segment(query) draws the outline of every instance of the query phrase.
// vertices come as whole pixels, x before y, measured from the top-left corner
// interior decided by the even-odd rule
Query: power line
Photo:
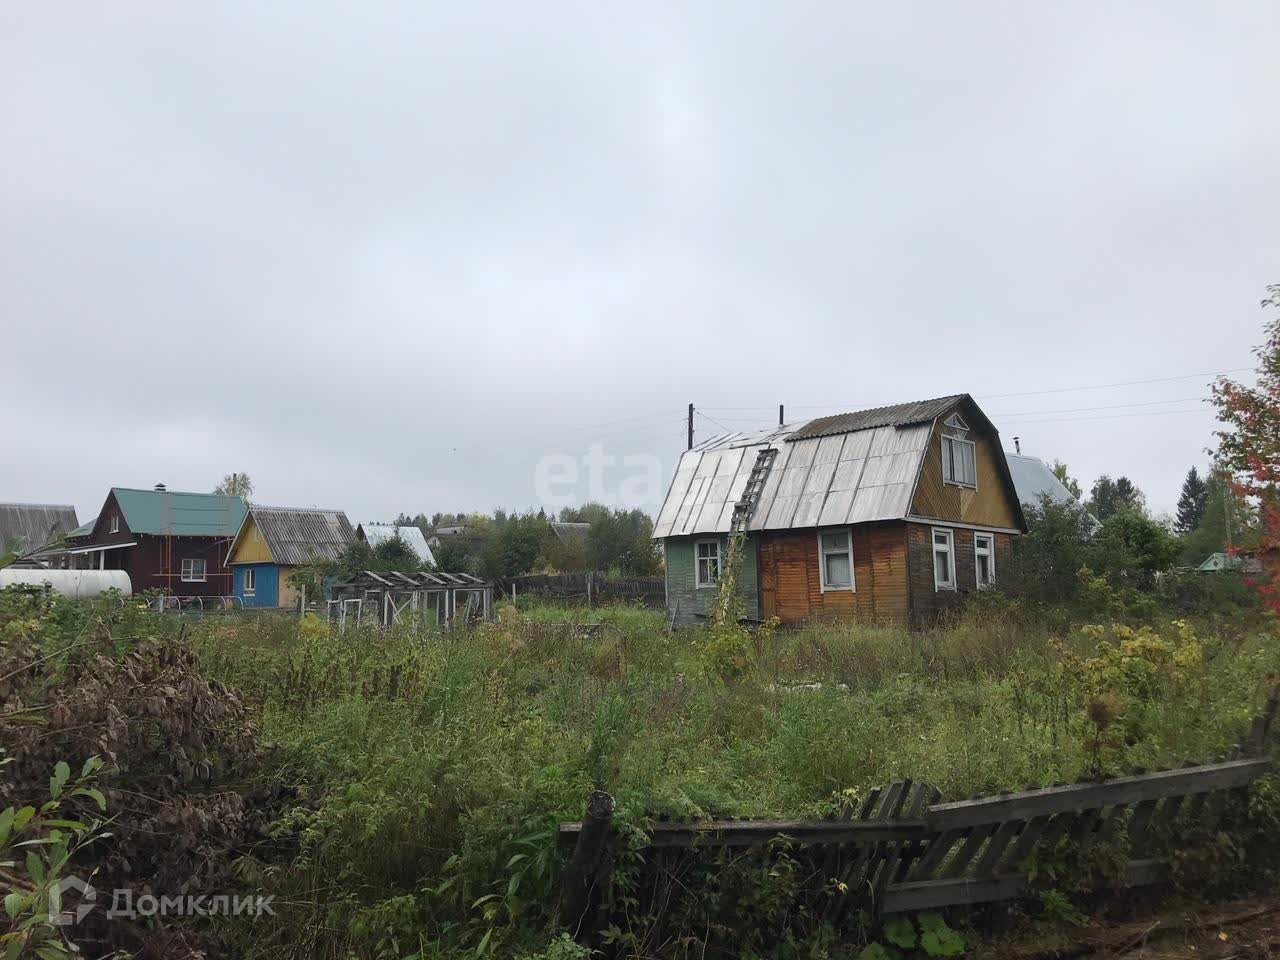
[[[1109,404],[1087,407],[1000,413],[991,414],[1003,422],[1015,421],[1021,424],[1076,422],[1134,417],[1207,412],[1203,408],[1190,410],[1144,411],[1084,417],[1056,416],[1060,414],[1092,413],[1105,410],[1154,406],[1208,399],[1200,397],[1186,397],[1177,399]],[[978,396],[982,400],[991,400],[1038,396],[1174,382],[1191,379],[1214,377],[1248,371],[1253,368],[1245,367],[1211,372],[1206,372],[1096,384],[1063,387]],[[633,424],[632,429],[639,430],[638,423],[651,423],[656,430],[658,421],[665,423],[666,413],[649,413],[574,428],[573,432],[599,430]],[[736,432],[725,422],[751,424],[760,423],[759,418],[725,416],[722,420],[705,413],[703,409],[695,409],[696,415],[726,432]],[[789,404],[790,409],[828,410],[833,409],[864,409],[868,404],[849,404],[840,401],[812,402]],[[772,406],[726,406],[704,408],[719,412],[753,413],[773,410]],[[675,422],[685,422],[685,416],[678,416]],[[1024,419],[1032,417],[1044,419]]]
[[[1085,386],[1056,388],[1044,390],[994,395],[986,395],[976,398],[986,400],[1051,394],[1056,393],[1071,392],[1168,382],[1205,377],[1217,377],[1232,373],[1248,371],[1254,368],[1247,367],[1224,370],[1167,377],[1146,379]]]
[[[570,432],[578,432],[603,429],[620,425],[648,422],[665,422],[669,415],[669,411],[640,415],[569,428]],[[684,422],[684,415],[680,414],[676,419],[680,422]]]
[[[1207,400],[1201,397],[1192,397],[1163,401],[1154,401],[1138,403],[1106,405],[1094,407],[1045,410],[1002,413],[992,412],[991,418],[1001,424],[1012,422],[1069,422],[1074,420],[1103,419],[1112,418],[1107,416],[1089,417],[1056,417],[1055,414],[1071,414],[1110,410],[1124,410],[1134,407],[1138,407]],[[1168,413],[1184,413],[1205,412],[1205,408],[1194,408],[1185,410],[1161,411],[1140,410],[1114,416],[1156,416]],[[745,418],[725,417],[724,420],[730,423],[739,423],[760,424],[759,418]],[[1025,418],[1045,417],[1050,419],[1029,420]],[[716,421],[721,426],[728,429],[723,423]]]
[[[1070,386],[1040,390],[978,396],[974,399],[991,400],[1116,388],[1219,376],[1235,373],[1253,371],[1252,366],[1215,371],[1090,385]],[[866,403],[850,404],[846,401],[828,401],[818,402],[810,400],[798,403],[788,403],[788,408],[801,409],[829,409],[833,408],[860,409],[867,407]],[[728,406],[705,408],[715,411],[738,411],[745,412],[773,410],[771,406]]]
[[[1013,418],[1012,424],[1020,427],[1029,424],[1058,423],[1078,422],[1124,418],[1161,416],[1179,414],[1205,414],[1213,412],[1203,407],[1190,409],[1161,411],[1149,411],[1080,417],[1068,417],[1024,420]],[[1007,424],[1011,421],[1006,419],[1001,422]]]
[[[991,416],[1002,420],[1034,416],[1045,416],[1132,408],[1137,407],[1161,406],[1169,404],[1201,401],[1206,402],[1211,398],[1200,396],[1166,399],[1165,400],[1130,402],[1079,408],[1059,408],[1044,410],[1022,411],[992,411]],[[731,423],[760,423],[759,418],[749,417],[722,417],[722,419]]]
[[[695,409],[695,414],[712,423],[729,433],[735,432],[734,430],[717,420],[703,413],[700,409]]]
[[[1200,401],[1206,401],[1210,398],[1197,396],[1165,400],[1112,404],[1081,408],[1068,408],[1040,411],[1014,412],[993,412],[990,416],[1005,418],[1025,416],[1033,416],[1063,413],[1072,413],[1138,407],[1155,406],[1176,403]]]

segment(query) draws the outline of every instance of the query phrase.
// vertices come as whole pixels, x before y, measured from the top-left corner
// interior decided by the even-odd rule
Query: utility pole
[[[691,450],[693,445],[694,429],[694,404],[689,402],[688,407],[687,432],[688,442],[687,449]]]
[[[778,423],[780,427],[785,424],[784,415],[784,404],[779,404],[778,413]]]

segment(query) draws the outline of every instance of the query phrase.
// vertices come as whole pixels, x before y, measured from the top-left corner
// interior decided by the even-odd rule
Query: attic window
[[[118,533],[120,528],[120,521],[118,515],[113,515],[110,520],[110,527],[109,532],[112,534]]]
[[[975,453],[976,447],[973,441],[945,435],[941,438],[942,452],[943,479],[947,483],[976,488],[977,484],[976,474]]]

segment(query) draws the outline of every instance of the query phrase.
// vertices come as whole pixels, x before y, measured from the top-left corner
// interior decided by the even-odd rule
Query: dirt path
[[[1120,958],[1138,960],[1280,960],[1280,895],[1211,906],[1179,904],[1137,920],[1085,927],[1075,931],[1052,934],[1052,944],[1042,938],[1034,942],[1024,934],[1000,944],[992,944],[990,952],[974,951],[973,956],[987,956],[1001,960],[1086,960],[1090,958]]]

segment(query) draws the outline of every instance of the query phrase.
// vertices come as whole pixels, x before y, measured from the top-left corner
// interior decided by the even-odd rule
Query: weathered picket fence
[[[650,847],[740,847],[767,844],[781,837],[800,845],[824,845],[823,876],[838,879],[852,904],[874,913],[887,914],[1014,899],[1032,892],[1033,884],[1025,866],[1035,851],[1052,849],[1065,837],[1080,851],[1101,839],[1127,838],[1128,857],[1118,882],[1126,888],[1159,883],[1170,878],[1169,832],[1214,826],[1233,791],[1243,792],[1272,767],[1264,749],[1280,700],[1278,686],[1231,757],[1217,762],[1096,781],[1057,785],[939,804],[935,788],[905,779],[871,791],[856,809],[846,810],[843,818],[812,821],[721,820],[653,823],[649,831]],[[574,855],[563,874],[561,918],[578,935],[592,926],[589,915],[604,909],[612,860],[608,848],[612,800],[599,791],[590,798],[585,821],[560,824],[561,842],[574,845]]]

